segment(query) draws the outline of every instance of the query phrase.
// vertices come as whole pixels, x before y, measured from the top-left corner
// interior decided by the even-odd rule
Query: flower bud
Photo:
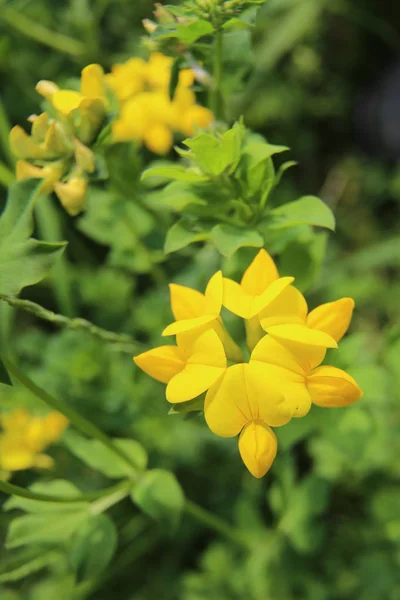
[[[59,182],[54,185],[54,189],[62,205],[71,216],[75,216],[84,210],[86,202],[86,194],[87,184],[86,179],[75,177],[65,183]]]

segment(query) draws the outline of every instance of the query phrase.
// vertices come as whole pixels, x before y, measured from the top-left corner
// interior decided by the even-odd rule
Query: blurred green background
[[[273,143],[289,145],[298,166],[290,171],[280,186],[278,202],[305,194],[317,194],[330,205],[337,219],[337,234],[329,236],[326,256],[321,266],[321,248],[327,240],[299,227],[283,240],[271,240],[271,249],[279,251],[281,272],[297,274],[297,283],[306,291],[310,306],[345,296],[353,296],[357,305],[351,331],[329,362],[350,371],[366,393],[361,403],[338,411],[313,408],[309,416],[278,430],[279,455],[268,475],[258,482],[247,473],[237,454],[236,441],[213,437],[200,418],[185,420],[168,414],[162,386],[136,370],[129,355],[79,332],[61,331],[26,314],[0,306],[0,336],[37,382],[71,403],[111,435],[138,439],[150,453],[150,465],[173,470],[188,497],[254,536],[258,551],[250,556],[185,516],[176,536],[169,537],[125,500],[110,511],[119,530],[118,551],[112,564],[97,583],[81,584],[79,597],[73,590],[73,578],[64,561],[56,560],[21,580],[0,582],[0,600],[67,600],[77,597],[101,600],[398,600],[400,596],[400,172],[400,6],[390,0],[269,0],[259,11],[254,32],[235,32],[226,37],[224,93],[231,120],[244,113],[245,123]],[[153,221],[140,204],[143,191],[138,182],[139,169],[152,158],[144,151],[134,169],[127,156],[114,155],[113,190],[124,180],[124,198],[100,187],[91,192],[87,214],[74,221],[55,207],[63,238],[68,240],[68,273],[61,292],[53,278],[22,294],[53,310],[81,315],[106,328],[133,334],[150,346],[159,344],[161,330],[170,321],[167,282],[173,280],[201,288],[218,265],[211,249],[187,250],[162,261],[161,242],[153,232]],[[107,67],[132,55],[146,55],[141,20],[152,16],[152,2],[145,0],[12,0],[0,0],[0,199],[4,200],[14,164],[7,144],[9,125],[25,124],[27,116],[40,110],[40,100],[33,87],[40,78],[66,83],[91,61]],[[85,491],[108,485],[102,476],[85,467],[61,445],[51,451],[57,466],[53,472],[39,477],[70,479]],[[6,409],[17,403],[33,408],[37,402],[22,391],[0,388],[1,405]],[[255,252],[243,251],[225,268],[238,274]],[[28,485],[39,476],[25,471],[12,479],[18,485]],[[12,513],[0,514],[2,538]],[[3,565],[19,556],[1,551]]]

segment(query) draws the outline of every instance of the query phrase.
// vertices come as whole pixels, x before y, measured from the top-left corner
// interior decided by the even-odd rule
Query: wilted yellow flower
[[[213,121],[213,113],[208,109],[196,104],[196,96],[190,88],[194,82],[194,72],[190,69],[182,69],[179,74],[177,87],[172,100],[169,95],[169,88],[173,59],[157,52],[152,54],[147,62],[139,58],[130,59],[126,63],[115,65],[106,77],[107,83],[120,102],[119,118],[113,123],[113,136],[115,141],[124,141],[137,140],[142,142],[153,152],[160,155],[168,153],[173,144],[173,132],[177,131],[187,135],[193,135],[196,126],[205,128]]]
[[[163,346],[145,352],[134,358],[136,364],[148,374],[167,385],[166,397],[169,402],[182,403],[193,399],[205,392],[204,413],[207,424],[216,435],[230,437],[239,435],[239,451],[243,461],[254,476],[261,477],[268,471],[276,455],[277,443],[275,435],[271,428],[286,425],[292,418],[305,416],[313,403],[324,407],[345,406],[361,399],[362,392],[353,378],[343,371],[331,366],[321,366],[328,348],[334,348],[347,329],[355,302],[348,298],[323,305],[308,313],[307,303],[302,295],[294,286],[292,277],[280,278],[274,262],[265,250],[261,250],[244,274],[240,284],[222,277],[220,270],[211,278],[204,294],[190,288],[174,284],[170,286],[172,311],[176,320],[164,330],[163,335],[176,335],[177,346]],[[248,347],[251,352],[249,362],[244,361],[241,351],[226,331],[220,313],[222,305],[245,320],[248,327]]]
[[[2,430],[0,434],[0,468],[4,471],[16,471],[34,467],[45,468],[51,467],[53,463],[52,458],[42,452],[46,447],[59,439],[68,424],[67,419],[61,414],[57,412],[51,412],[42,417],[33,416],[24,409],[16,409],[8,413],[3,414],[0,418]]]

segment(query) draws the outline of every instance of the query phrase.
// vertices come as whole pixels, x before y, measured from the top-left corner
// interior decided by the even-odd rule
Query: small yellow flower
[[[51,412],[43,417],[34,417],[23,409],[16,409],[1,416],[0,421],[3,430],[0,434],[0,469],[10,472],[34,467],[43,468],[48,468],[52,466],[53,460],[43,452],[48,445],[58,440],[68,424],[67,419],[59,413]]]

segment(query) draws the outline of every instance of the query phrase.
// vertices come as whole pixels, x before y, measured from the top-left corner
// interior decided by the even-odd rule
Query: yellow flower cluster
[[[195,126],[206,127],[213,121],[213,115],[210,110],[197,104],[195,94],[191,87],[194,82],[194,72],[190,69],[182,69],[179,74],[178,82],[172,101],[169,96],[169,89],[173,59],[157,52],[152,54],[147,62],[139,58],[133,58],[124,63],[113,66],[111,73],[106,76],[107,83],[120,102],[120,116],[114,123],[112,128],[114,139],[118,141],[140,140],[155,154],[165,154],[170,150],[173,144],[173,132],[177,131],[187,136],[193,135]]]
[[[205,419],[212,432],[225,438],[239,435],[239,450],[243,461],[254,477],[262,477],[269,469],[277,453],[277,440],[272,428],[287,424],[292,418],[305,416],[313,404],[324,407],[346,406],[360,399],[362,392],[353,378],[338,368],[321,364],[328,348],[337,348],[337,344],[348,329],[354,306],[353,299],[345,298],[322,305],[309,312],[305,298],[293,285],[294,277],[280,277],[274,262],[265,250],[261,250],[245,272],[240,283],[224,278],[220,270],[210,279],[204,294],[187,287],[174,284],[170,286],[172,311],[176,320],[164,330],[163,335],[176,335],[176,345],[161,346],[136,356],[133,361],[145,372],[156,379],[167,384],[166,397],[170,403],[187,402],[206,392],[204,408]],[[230,337],[224,326],[220,313],[223,306],[245,320],[250,359],[245,361],[239,348]]]
[[[16,169],[17,180],[32,178],[43,179],[43,192],[55,192],[66,211],[73,216],[79,214],[85,207],[88,177],[96,171],[95,156],[91,147],[106,119],[114,118],[117,106],[117,115],[112,125],[112,142],[119,142],[135,140],[143,143],[153,152],[161,155],[167,153],[173,145],[173,131],[180,132],[188,136],[193,134],[195,127],[207,127],[214,118],[210,110],[197,104],[195,94],[191,87],[195,81],[192,69],[181,69],[173,100],[169,96],[169,87],[171,76],[172,59],[160,53],[153,53],[147,62],[139,58],[132,58],[125,63],[115,65],[107,76],[100,65],[94,64],[86,66],[81,72],[80,91],[60,89],[54,82],[43,80],[37,84],[36,89],[49,103],[50,107],[47,112],[29,117],[32,127],[30,136],[19,126],[15,126],[10,133],[10,145],[15,155],[19,158]]]
[[[54,411],[42,417],[32,415],[24,409],[16,409],[2,415],[0,419],[2,430],[0,434],[0,469],[6,472],[21,470],[34,467],[45,468],[51,467],[53,463],[51,457],[43,453],[46,447],[59,439],[68,424],[67,419],[61,414]]]

